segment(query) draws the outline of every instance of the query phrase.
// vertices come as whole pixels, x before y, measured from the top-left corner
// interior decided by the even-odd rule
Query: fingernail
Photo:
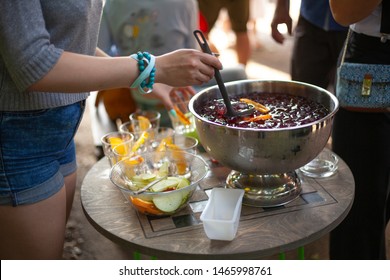
[[[169,110],[169,114],[174,117],[176,118],[177,116],[177,114],[175,110],[174,109],[170,109],[172,110]]]

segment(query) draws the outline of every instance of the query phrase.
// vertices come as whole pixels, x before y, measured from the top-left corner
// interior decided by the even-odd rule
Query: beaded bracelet
[[[155,79],[155,70],[156,72],[155,63],[155,57],[147,52],[137,52],[137,54],[132,54],[130,57],[134,59],[138,62],[138,66],[140,73],[138,77],[131,86],[131,88],[136,88],[140,94],[147,94],[152,92]]]

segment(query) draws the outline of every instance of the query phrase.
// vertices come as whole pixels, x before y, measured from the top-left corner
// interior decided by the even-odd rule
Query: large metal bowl
[[[239,128],[226,126],[210,122],[198,114],[199,109],[205,106],[208,100],[221,97],[217,86],[210,87],[196,94],[189,102],[189,109],[195,117],[196,126],[200,141],[207,153],[227,167],[244,174],[266,175],[281,174],[292,172],[314,159],[324,148],[330,136],[334,116],[339,106],[337,98],[329,92],[321,88],[305,83],[290,81],[266,80],[244,80],[225,83],[229,96],[233,97],[237,95],[256,92],[263,93],[284,93],[303,97],[319,102],[329,110],[329,115],[313,123],[290,128],[260,129]],[[271,187],[266,191],[268,196],[275,191],[275,184],[271,182]],[[284,200],[279,204],[283,204]]]

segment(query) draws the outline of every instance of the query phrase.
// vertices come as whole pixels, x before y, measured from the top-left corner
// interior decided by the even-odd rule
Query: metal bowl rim
[[[262,132],[281,131],[288,130],[288,131],[301,129],[313,126],[332,118],[335,115],[339,108],[339,102],[336,96],[328,91],[320,87],[310,84],[302,82],[295,81],[281,80],[267,80],[249,79],[247,80],[234,81],[225,83],[226,86],[245,83],[258,82],[271,82],[291,83],[298,84],[311,87],[320,91],[328,93],[330,97],[334,103],[335,107],[329,114],[322,118],[314,122],[309,123],[302,125],[292,127],[276,128],[249,128],[237,127],[229,126],[212,122],[200,116],[195,110],[193,105],[196,100],[205,92],[213,89],[217,89],[219,85],[212,86],[204,89],[194,95],[190,100],[188,105],[192,113],[197,119],[201,120],[207,124],[225,128],[243,131]]]

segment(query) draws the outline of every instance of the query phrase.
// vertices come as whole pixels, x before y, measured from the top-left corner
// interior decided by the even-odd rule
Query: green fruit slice
[[[156,183],[152,188],[151,186],[151,191],[156,192],[162,192],[168,189],[172,188],[176,188],[176,187],[178,184],[178,180],[174,179],[166,179]]]
[[[182,202],[182,194],[179,192],[175,192],[168,195],[160,196],[153,199],[153,202],[158,209],[164,212],[172,212],[176,210],[181,206]]]
[[[154,180],[156,178],[156,174],[148,173],[144,173],[142,174],[133,176],[131,181],[142,182],[144,183],[145,181],[148,182]]]
[[[190,181],[188,179],[184,178],[179,178],[180,181],[179,182],[177,186],[176,185],[176,189],[184,188],[185,187],[189,185],[190,185]]]
[[[158,171],[158,175],[161,177],[168,175],[169,169],[169,164],[166,160],[166,162],[164,162],[161,166]]]

